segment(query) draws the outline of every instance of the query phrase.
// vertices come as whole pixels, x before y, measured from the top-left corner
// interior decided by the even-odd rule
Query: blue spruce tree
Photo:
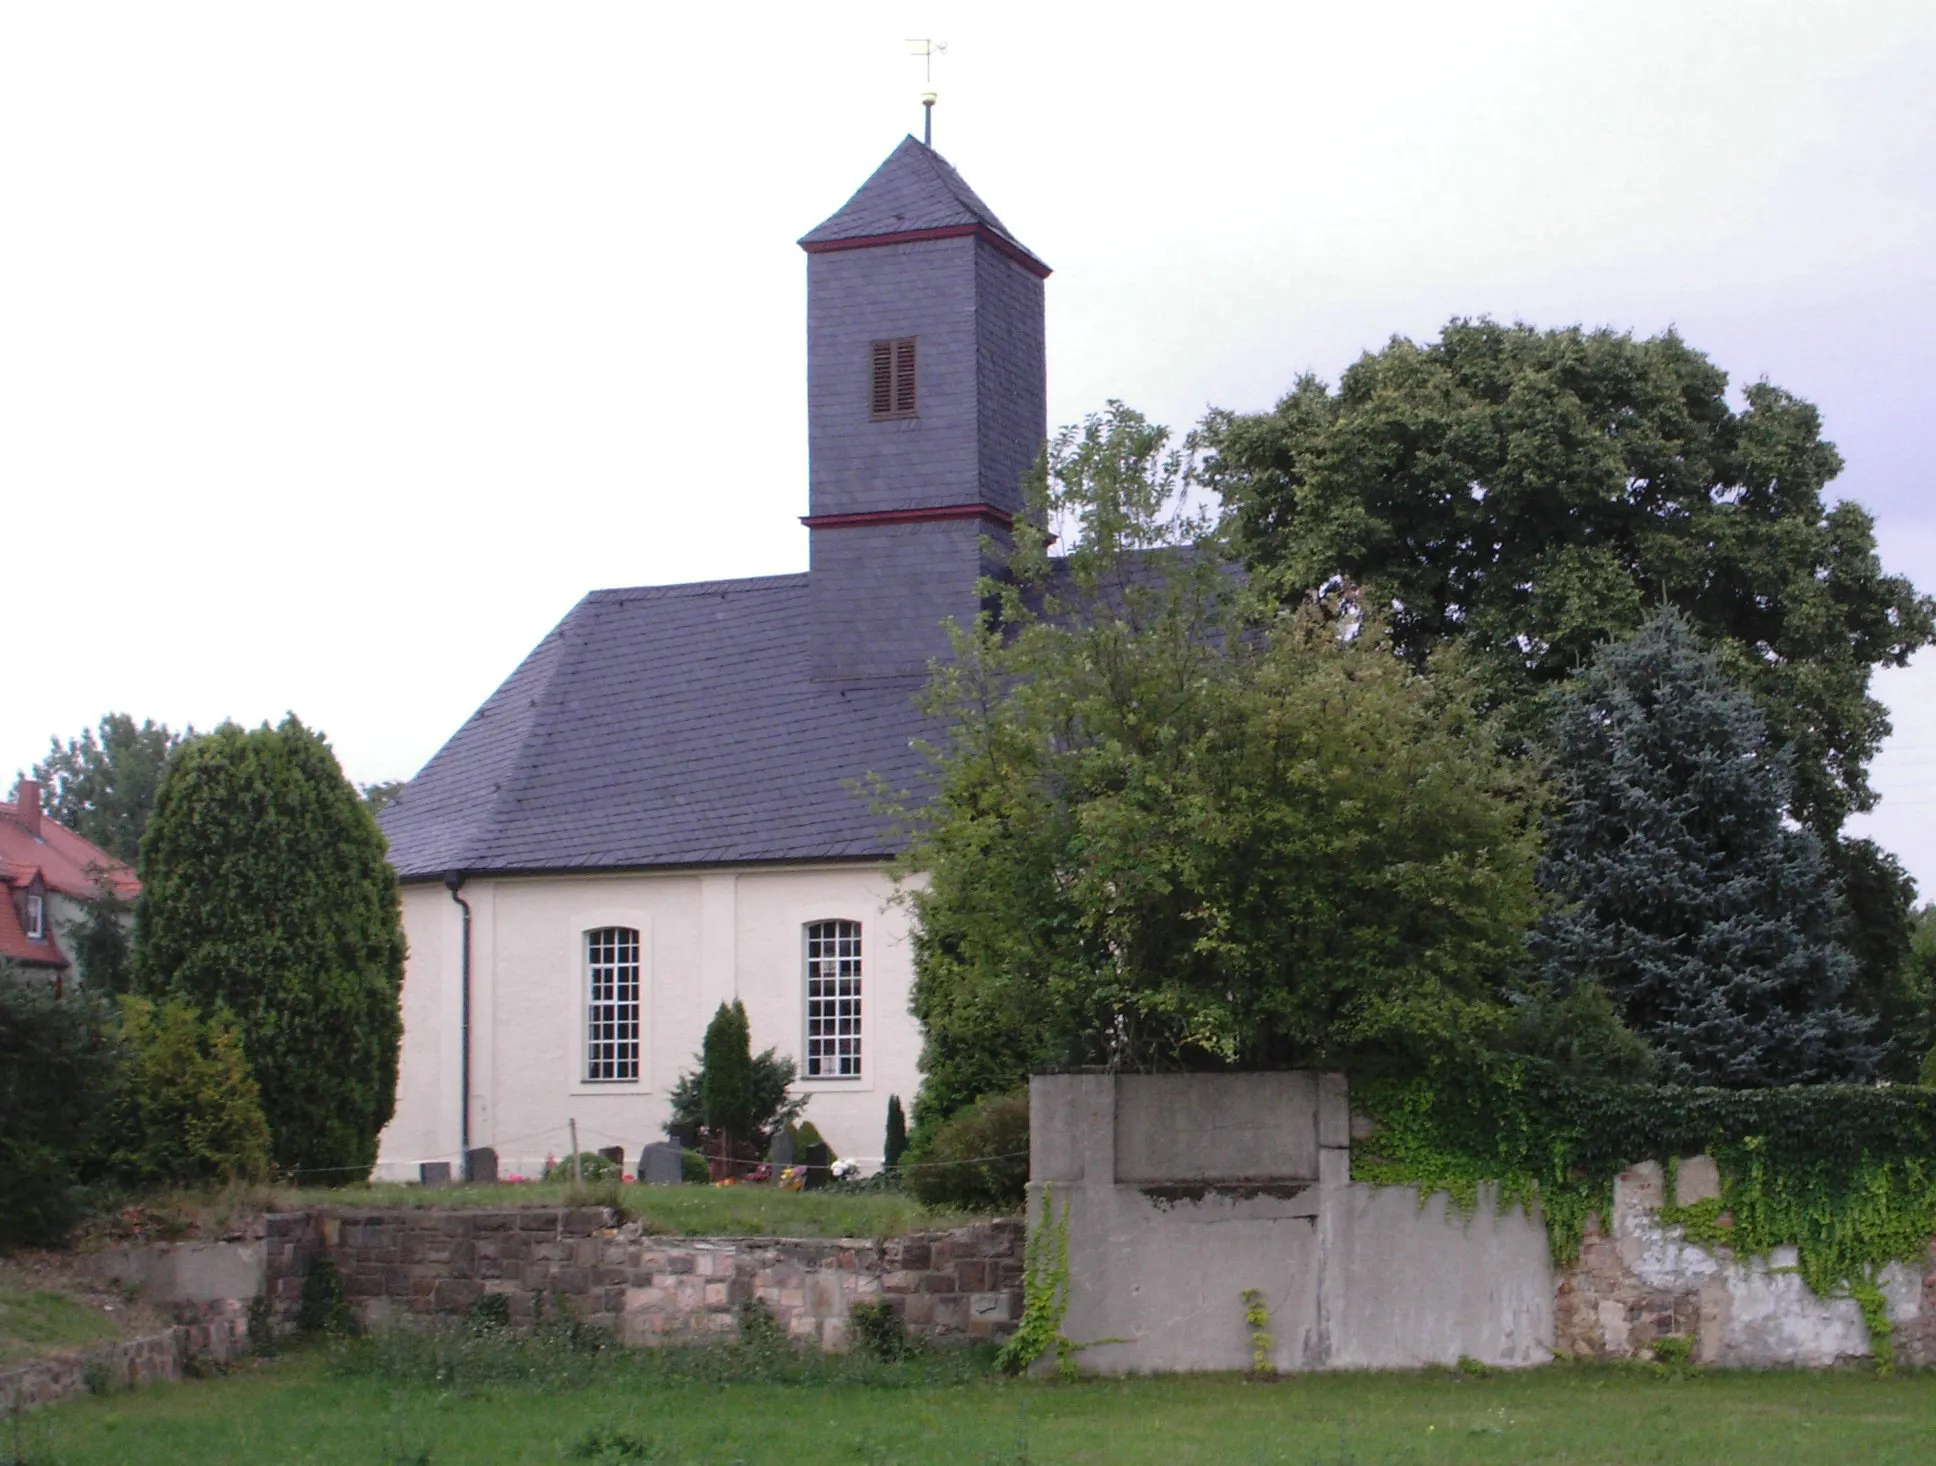
[[[1844,1006],[1856,964],[1837,938],[1843,918],[1841,894],[1815,835],[1783,821],[1792,786],[1788,756],[1772,744],[1761,715],[1679,613],[1667,608],[1625,642],[1604,646],[1561,697],[1552,742],[1561,797],[1550,826],[1541,882],[1569,905],[1542,923],[1533,945],[1548,990],[1563,995],[1594,982],[1608,995],[1624,1023],[1653,1048],[1663,1080],[1737,1087],[1862,1079],[1874,1072],[1877,1051],[1867,1041],[1868,1020]]]

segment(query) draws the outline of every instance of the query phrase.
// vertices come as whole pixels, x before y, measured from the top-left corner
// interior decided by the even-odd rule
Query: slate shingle
[[[841,240],[981,224],[1028,252],[940,154],[909,135],[840,209],[799,241],[804,246]]]
[[[594,592],[585,597],[381,815],[394,863],[403,879],[435,878],[447,871],[583,870],[764,861],[878,857],[892,853],[891,831],[849,782],[877,773],[897,788],[919,788],[925,764],[911,742],[934,732],[913,704],[922,677],[817,683],[811,676],[806,575]]]

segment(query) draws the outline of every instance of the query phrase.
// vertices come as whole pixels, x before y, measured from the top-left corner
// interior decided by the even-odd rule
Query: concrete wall
[[[1662,1219],[1663,1167],[1647,1161],[1617,1178],[1611,1217],[1590,1220],[1578,1260],[1555,1272],[1543,1223],[1484,1194],[1470,1219],[1409,1187],[1372,1187],[1349,1180],[1352,1116],[1342,1075],[1039,1076],[1032,1084],[1030,1218],[1038,1225],[1050,1201],[1068,1222],[1070,1302],[1063,1333],[1077,1342],[1111,1339],[1079,1354],[1080,1367],[1097,1373],[1250,1368],[1243,1291],[1261,1291],[1269,1309],[1273,1364],[1279,1371],[1451,1364],[1463,1356],[1502,1366],[1535,1365],[1556,1353],[1594,1359],[1650,1359],[1664,1337],[1686,1338],[1698,1363],[1740,1367],[1824,1367],[1874,1353],[1858,1305],[1850,1298],[1818,1298],[1801,1281],[1792,1247],[1758,1258],[1694,1244]],[[1936,1238],[1924,1259],[1880,1272],[1897,1361],[1936,1365]],[[1677,1200],[1684,1205],[1720,1196],[1720,1174],[1709,1156],[1679,1160]]]
[[[1422,1207],[1414,1190],[1353,1184],[1349,1177],[1350,1116],[1347,1087],[1339,1074],[1075,1075],[1037,1077],[1031,1088],[1031,1223],[1052,1203],[1068,1220],[1070,1303],[1063,1332],[1074,1341],[1120,1340],[1083,1349],[1079,1365],[1095,1373],[1249,1368],[1252,1360],[1243,1293],[1254,1288],[1266,1298],[1274,1367],[1284,1371],[1454,1363],[1463,1355],[1496,1365],[1527,1365],[1548,1359],[1553,1337],[1553,1280],[1544,1228],[1516,1210],[1502,1216],[1487,1197],[1470,1220],[1447,1214],[1441,1197]]]
[[[705,1026],[720,1002],[740,998],[747,1006],[755,1052],[771,1046],[799,1061],[804,1056],[804,925],[838,917],[863,926],[863,1075],[856,1079],[801,1080],[797,1090],[811,1097],[806,1113],[841,1156],[879,1159],[889,1095],[910,1103],[918,1084],[919,1031],[907,1009],[913,971],[909,920],[884,869],[868,866],[823,866],[767,870],[470,880],[463,890],[473,909],[473,1004],[472,1145],[497,1148],[501,1174],[535,1174],[547,1154],[567,1153],[567,1119],[577,1118],[584,1148],[623,1144],[630,1164],[643,1144],[663,1138],[671,1085],[696,1062]],[[403,907],[409,954],[403,997],[404,1033],[398,1108],[381,1141],[379,1174],[413,1180],[422,1160],[459,1161],[459,912],[441,886],[413,885],[404,889]],[[637,1082],[585,1083],[583,932],[610,925],[630,926],[641,932],[643,1055]]]

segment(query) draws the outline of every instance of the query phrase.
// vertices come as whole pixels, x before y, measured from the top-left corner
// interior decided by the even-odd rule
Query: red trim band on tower
[[[968,520],[989,520],[1005,530],[1012,528],[1013,515],[993,505],[973,503],[852,513],[802,516],[800,522],[811,529],[828,529],[876,525]]]
[[[954,238],[973,237],[981,239],[1020,264],[1038,278],[1045,279],[1052,273],[1051,269],[1014,241],[983,224],[965,224],[953,226],[817,241],[801,241],[801,248],[808,253],[823,253]]]

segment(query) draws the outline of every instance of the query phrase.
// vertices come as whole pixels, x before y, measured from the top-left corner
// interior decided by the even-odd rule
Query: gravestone
[[[466,1154],[465,1179],[472,1184],[496,1184],[498,1180],[498,1158],[494,1148],[474,1148]]]
[[[624,1150],[622,1146],[602,1147],[597,1153],[603,1158],[612,1162],[620,1174],[624,1174]]]
[[[684,1183],[682,1147],[672,1142],[656,1142],[644,1146],[639,1155],[637,1178],[641,1183],[678,1185]]]
[[[450,1186],[452,1180],[452,1168],[450,1162],[422,1162],[420,1166],[420,1184],[426,1188]]]
[[[770,1149],[770,1162],[776,1169],[793,1165],[795,1157],[794,1137],[784,1129],[780,1129],[773,1137]]]
[[[799,1163],[806,1167],[802,1189],[809,1190],[820,1189],[828,1184],[831,1178],[831,1148],[823,1143],[804,1147]]]

